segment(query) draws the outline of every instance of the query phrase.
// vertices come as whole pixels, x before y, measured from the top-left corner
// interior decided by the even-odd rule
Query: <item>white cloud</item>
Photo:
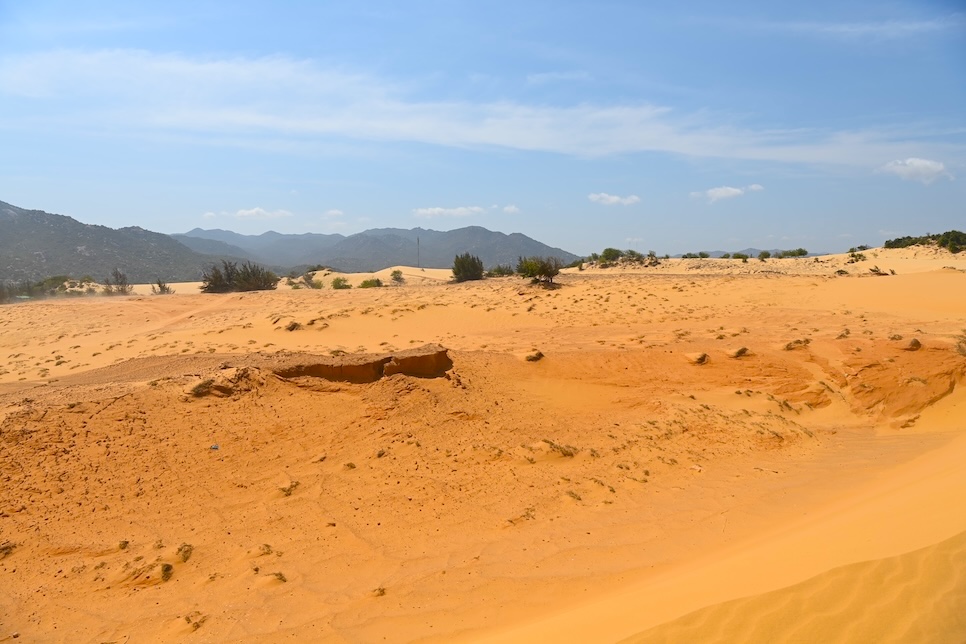
[[[749,192],[756,192],[763,191],[764,187],[759,184],[752,184],[745,187],[736,187],[724,186],[712,188],[704,191],[690,192],[691,198],[706,198],[709,203],[741,196]]]
[[[461,206],[452,208],[434,207],[413,209],[413,214],[417,217],[424,218],[447,217],[466,217],[485,213],[485,208],[477,206]]]
[[[280,210],[269,211],[260,207],[256,207],[251,209],[241,209],[230,215],[237,218],[246,219],[270,219],[288,217],[293,214],[289,211],[278,209]]]
[[[209,211],[204,213],[203,213],[202,217],[208,219],[215,218],[219,215],[213,212]]]
[[[515,205],[510,204],[503,207],[503,212],[507,214],[517,214],[520,212],[520,208]]]
[[[336,209],[331,209],[323,213],[323,217],[328,218],[334,218],[341,217],[345,214],[342,210]]]
[[[707,111],[690,112],[647,103],[581,103],[566,105],[533,104],[511,100],[485,102],[415,98],[421,87],[323,65],[317,61],[284,56],[248,57],[197,57],[126,49],[97,51],[57,50],[0,56],[0,102],[4,107],[3,126],[48,131],[80,131],[137,137],[179,137],[207,145],[259,146],[286,150],[358,140],[370,142],[411,142],[454,147],[496,147],[586,157],[657,151],[688,156],[875,167],[884,159],[963,154],[963,147],[939,130],[896,126],[854,131],[831,131],[802,128],[753,129]]]
[[[881,172],[893,174],[904,180],[920,181],[927,185],[940,178],[945,177],[951,179],[955,178],[945,170],[943,162],[926,159],[911,157],[904,160],[891,161],[880,168]]]
[[[605,205],[631,205],[639,202],[640,198],[636,195],[630,195],[626,197],[622,197],[601,192],[602,193],[593,193],[588,195],[588,199],[593,202]]]

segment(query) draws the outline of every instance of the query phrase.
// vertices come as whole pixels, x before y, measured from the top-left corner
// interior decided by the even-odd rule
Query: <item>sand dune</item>
[[[625,640],[636,643],[698,641],[841,642],[961,642],[966,629],[966,580],[962,579],[966,564],[966,536],[965,532],[938,544],[905,554],[836,568],[791,587],[707,608]]]
[[[892,615],[897,642],[944,636],[959,625],[946,609],[963,592],[963,579],[935,562],[961,560],[965,516],[952,510],[966,491],[962,475],[966,320],[964,261],[950,256],[878,249],[868,259],[898,274],[878,278],[845,259],[754,261],[678,260],[659,269],[569,270],[553,290],[510,277],[463,284],[447,284],[447,272],[403,268],[404,284],[380,289],[309,289],[207,296],[180,284],[175,295],[39,301],[0,307],[0,640],[17,633],[23,641],[274,641],[547,640],[586,641],[770,633],[789,641],[826,632],[853,615],[855,638],[877,634],[882,615]],[[445,346],[453,366],[416,371],[379,366],[430,342]],[[902,607],[890,611],[878,596],[887,583]]]

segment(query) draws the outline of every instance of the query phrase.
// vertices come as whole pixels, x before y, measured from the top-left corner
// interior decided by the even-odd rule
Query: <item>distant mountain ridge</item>
[[[115,229],[103,226],[84,224],[70,217],[20,208],[0,201],[0,281],[34,281],[57,275],[68,275],[78,278],[88,275],[101,282],[116,267],[126,274],[131,282],[147,283],[159,278],[168,281],[193,281],[201,279],[203,269],[221,258],[196,252],[166,235],[134,227]]]
[[[520,256],[555,256],[568,263],[578,259],[577,255],[559,248],[552,247],[519,233],[505,234],[477,226],[470,226],[450,231],[436,231],[422,228],[406,229],[390,228],[372,229],[348,236],[336,234],[282,234],[271,231],[260,235],[241,235],[230,231],[197,229],[172,237],[190,246],[199,239],[226,245],[207,247],[225,252],[232,247],[245,250],[253,260],[271,264],[298,266],[323,264],[344,272],[363,272],[374,271],[396,265],[419,265],[432,268],[449,268],[457,254],[468,252],[479,257],[487,267],[503,264],[514,264]]]
[[[180,235],[166,235],[135,227],[113,229],[105,226],[84,224],[68,216],[21,208],[0,201],[0,281],[36,281],[57,275],[67,275],[78,278],[88,275],[101,282],[116,267],[126,274],[131,282],[144,283],[160,279],[171,282],[200,280],[205,269],[221,260],[258,262],[279,273],[321,264],[346,272],[368,272],[396,265],[420,265],[424,267],[449,268],[457,254],[469,252],[480,257],[487,267],[515,262],[519,256],[556,256],[566,263],[577,259],[577,255],[544,244],[519,233],[507,234],[473,226],[445,232],[422,229],[375,229],[352,235],[307,233],[299,235],[268,232],[258,235],[242,235],[231,231],[196,229]]]

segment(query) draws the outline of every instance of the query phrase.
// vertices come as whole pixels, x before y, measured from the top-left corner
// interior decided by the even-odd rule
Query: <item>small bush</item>
[[[623,252],[617,249],[613,248],[607,248],[602,251],[600,255],[600,259],[604,261],[610,263],[615,262],[625,255]]]
[[[552,284],[554,279],[559,273],[562,267],[562,263],[557,257],[539,257],[535,256],[525,258],[521,257],[519,258],[516,271],[522,276]]]
[[[278,277],[271,271],[251,262],[247,262],[240,267],[236,263],[223,260],[221,268],[214,264],[203,273],[201,291],[207,293],[218,293],[244,291],[273,290],[277,287]]]
[[[759,253],[758,258],[759,260],[763,262],[767,259],[771,257],[771,253],[766,250],[764,250]]]
[[[352,288],[351,283],[350,285],[345,277],[337,277],[332,280],[332,288],[336,290],[343,290]]]
[[[112,272],[110,277],[105,278],[104,295],[128,295],[133,291],[133,287],[128,281],[127,275],[115,267]]]
[[[748,258],[749,260],[749,255],[742,253],[733,253],[730,258],[742,260],[743,262],[747,262]]]
[[[474,256],[467,252],[454,258],[454,262],[452,270],[455,281],[460,282],[484,279],[484,270],[482,260],[478,257]]]
[[[151,288],[154,295],[167,295],[174,294],[175,291],[165,282],[160,278],[158,278],[155,284],[153,284]]]
[[[360,283],[359,288],[376,288],[384,286],[380,279],[376,278],[364,280]]]
[[[729,253],[725,253],[722,255],[722,259],[727,259],[731,258],[731,254]]]
[[[808,251],[803,248],[800,248],[792,250],[784,250],[779,253],[778,257],[782,258],[797,257],[804,257],[808,255]]]
[[[391,272],[390,277],[393,283],[398,284],[402,284],[404,281],[402,270],[396,269]]]

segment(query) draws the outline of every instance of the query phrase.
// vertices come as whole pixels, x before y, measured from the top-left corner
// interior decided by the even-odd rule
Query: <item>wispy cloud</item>
[[[416,217],[423,218],[450,217],[466,217],[486,213],[485,209],[478,206],[462,206],[450,208],[438,207],[419,208],[413,209],[413,213]]]
[[[556,82],[563,82],[586,81],[591,80],[591,75],[584,71],[558,71],[556,72],[546,72],[529,74],[527,77],[527,83],[533,85],[539,85]]]
[[[328,218],[338,218],[344,216],[344,211],[337,209],[330,209],[323,213],[323,217]]]
[[[927,185],[943,177],[950,179],[954,178],[952,174],[945,170],[945,166],[942,162],[926,159],[912,157],[904,160],[891,161],[880,168],[879,171],[895,175],[904,180],[919,181]]]
[[[710,204],[718,201],[742,196],[749,192],[754,192],[763,191],[764,187],[759,184],[753,184],[743,187],[735,187],[725,186],[717,187],[702,191],[690,192],[691,198],[706,198]]]
[[[520,213],[520,208],[515,205],[511,204],[503,207],[502,209],[504,213],[509,214],[516,214]]]
[[[636,195],[631,195],[623,197],[601,192],[602,193],[593,193],[588,195],[588,199],[593,202],[605,205],[631,205],[639,202],[640,198]]]
[[[231,217],[241,219],[274,219],[292,216],[292,213],[286,210],[279,209],[270,211],[260,207],[256,207],[249,209],[240,209],[234,212],[226,211],[222,211],[218,213],[211,211],[206,212],[202,215],[204,218]]]
[[[143,137],[176,135],[209,145],[269,146],[283,150],[313,142],[328,144],[343,141],[410,142],[457,147],[492,147],[547,152],[586,158],[657,150],[686,156],[877,167],[883,158],[905,158],[918,154],[963,156],[961,144],[930,142],[913,129],[891,128],[861,131],[751,129],[706,112],[684,113],[668,106],[639,103],[545,105],[506,100],[486,103],[410,98],[415,89],[368,75],[327,67],[315,61],[276,56],[257,58],[204,58],[130,50],[81,51],[61,50],[0,57],[0,105],[3,127],[112,133]]]
[[[762,29],[789,32],[846,39],[868,38],[893,40],[923,35],[929,35],[949,30],[962,29],[966,24],[966,14],[953,13],[945,16],[924,20],[896,20],[853,22],[822,22],[812,21],[768,22],[750,23]]]

